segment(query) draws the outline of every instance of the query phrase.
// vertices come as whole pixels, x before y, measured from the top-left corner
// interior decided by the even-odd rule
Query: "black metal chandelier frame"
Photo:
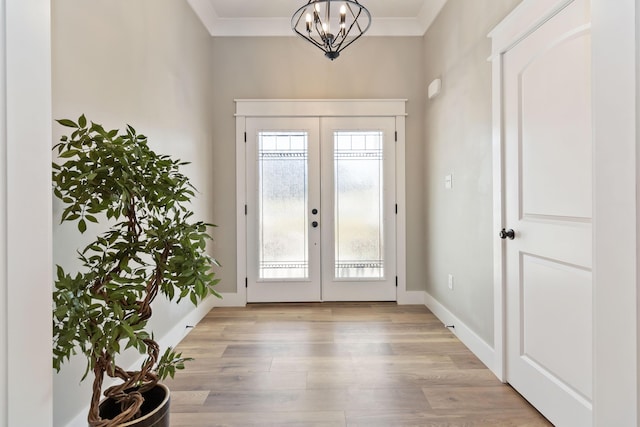
[[[298,9],[293,15],[291,20],[292,30],[300,36],[324,52],[326,57],[333,60],[339,56],[341,52],[364,34],[369,28],[371,24],[371,16],[369,11],[356,0],[309,0],[307,4]],[[336,5],[334,9],[339,8],[338,18],[332,17],[332,4]],[[331,29],[331,25],[337,25],[339,29],[334,33]],[[361,23],[364,19],[367,23]]]

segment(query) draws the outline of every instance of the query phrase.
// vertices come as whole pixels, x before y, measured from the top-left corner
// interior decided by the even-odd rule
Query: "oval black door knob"
[[[318,228],[318,223],[317,221],[313,221],[312,223],[312,227],[316,228],[317,226]]]
[[[312,214],[315,215],[318,213],[318,209],[314,209],[316,208],[312,209]]]
[[[505,239],[510,238],[508,239],[513,240],[515,237],[515,233],[513,229],[506,230],[504,228],[500,231],[499,236],[501,239]]]

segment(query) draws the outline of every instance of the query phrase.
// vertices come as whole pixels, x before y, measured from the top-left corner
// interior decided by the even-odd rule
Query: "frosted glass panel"
[[[308,173],[307,134],[303,132],[259,132],[259,168],[259,279],[305,279],[309,277],[308,253],[308,220],[307,215],[308,193]]]
[[[378,131],[366,132],[334,131],[335,254],[335,278],[359,278],[368,279],[384,277],[383,207],[383,133]]]

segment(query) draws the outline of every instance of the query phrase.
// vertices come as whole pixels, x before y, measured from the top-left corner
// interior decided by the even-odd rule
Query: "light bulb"
[[[320,7],[319,3],[315,3],[313,10],[313,17],[315,22],[319,22],[320,20],[320,16],[319,18],[320,12]]]
[[[306,17],[306,28],[307,32],[311,32],[312,22],[313,19],[311,14],[307,12]]]

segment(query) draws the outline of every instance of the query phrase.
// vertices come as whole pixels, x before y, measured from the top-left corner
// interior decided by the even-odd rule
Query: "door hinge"
[[[248,288],[248,279],[249,278],[245,277],[245,288]]]
[[[398,212],[398,204],[395,204],[395,214],[399,213]]]
[[[395,286],[398,287],[398,276],[395,276]]]
[[[395,131],[395,142],[399,141],[398,140],[398,133],[399,132]]]
[[[246,144],[247,140],[247,132],[244,132],[244,141]]]
[[[246,203],[244,206],[244,209],[245,217],[248,213],[248,208]]]

